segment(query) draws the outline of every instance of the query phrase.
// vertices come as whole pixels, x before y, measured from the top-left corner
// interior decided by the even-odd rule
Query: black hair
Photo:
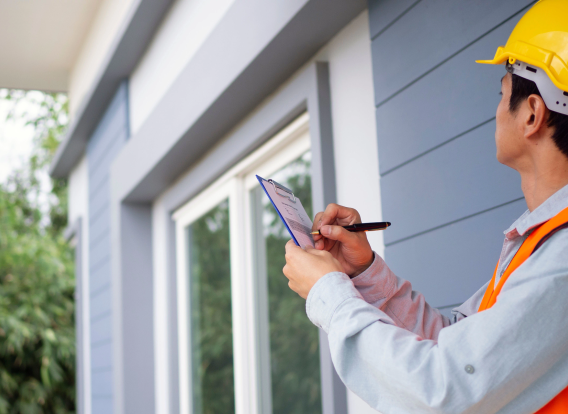
[[[511,113],[515,113],[518,109],[520,104],[531,95],[534,94],[542,97],[535,82],[526,79],[512,73],[512,90],[509,105],[509,109]],[[549,110],[549,114],[547,122],[548,127],[554,128],[552,138],[559,150],[568,158],[568,116],[560,113]]]

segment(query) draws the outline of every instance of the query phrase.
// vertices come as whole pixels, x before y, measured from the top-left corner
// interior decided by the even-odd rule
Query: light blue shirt
[[[537,412],[568,385],[568,228],[559,231],[548,240],[508,278],[494,307],[479,314],[477,310],[489,282],[453,312],[450,320],[426,302],[422,294],[413,290],[409,282],[395,276],[382,259],[376,253],[374,263],[362,274],[352,279],[344,273],[336,272],[327,274],[314,285],[307,299],[306,308],[309,319],[328,333],[332,358],[337,371],[346,386],[370,405],[384,414],[408,413],[503,413],[520,414]],[[554,216],[568,206],[568,186],[565,186],[532,212],[527,211],[506,231],[497,276],[501,275],[524,240],[535,227]]]

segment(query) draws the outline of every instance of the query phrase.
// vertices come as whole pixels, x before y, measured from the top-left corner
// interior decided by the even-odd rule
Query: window
[[[318,331],[305,316],[305,301],[288,288],[288,280],[282,275],[282,269],[285,264],[284,251],[285,245],[290,237],[284,225],[260,186],[256,186],[250,193],[252,207],[251,214],[255,229],[254,233],[255,273],[258,292],[257,301],[261,302],[258,314],[258,338],[261,355],[270,355],[261,362],[262,412],[277,414],[300,413],[321,413],[321,400]],[[308,213],[312,218],[311,182],[309,173],[311,154],[307,152],[269,176],[289,188],[300,198]]]
[[[234,404],[232,322],[230,278],[230,254],[228,200],[225,200],[187,227],[188,284],[189,314],[191,353],[190,365],[192,372],[192,413],[197,414],[234,412]]]
[[[178,281],[180,372],[180,406],[182,414],[238,413],[321,413],[321,397],[318,330],[305,317],[305,301],[289,289],[282,271],[284,264],[284,246],[290,237],[257,183],[256,174],[277,180],[293,190],[311,215],[310,144],[307,114],[304,114],[181,208],[175,214],[178,256]]]

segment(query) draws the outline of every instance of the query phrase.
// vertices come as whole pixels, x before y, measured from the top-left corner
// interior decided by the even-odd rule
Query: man
[[[286,247],[286,265],[283,270],[289,281],[290,288],[306,299],[307,314],[313,323],[328,333],[332,358],[338,373],[347,386],[374,408],[384,413],[568,413],[568,64],[568,0],[541,0],[532,7],[516,26],[505,47],[499,47],[494,60],[481,63],[501,64],[506,62],[507,72],[501,83],[502,98],[496,113],[497,160],[519,172],[528,209],[505,233],[504,245],[493,279],[453,312],[451,320],[429,305],[421,294],[412,290],[410,283],[395,276],[380,257],[373,253],[364,234],[347,232],[341,226],[360,222],[358,211],[332,204],[315,216],[314,227],[325,236],[316,236],[316,248],[303,250],[290,242]]]

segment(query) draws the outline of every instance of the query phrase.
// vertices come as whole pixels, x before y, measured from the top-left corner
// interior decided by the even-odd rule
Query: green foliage
[[[51,189],[45,190],[46,170],[59,142],[60,137],[67,121],[67,101],[65,95],[0,90],[0,97],[14,102],[11,118],[22,117],[36,129],[35,149],[26,169],[15,172],[0,188],[0,414],[16,413],[29,414],[53,413],[58,414],[74,413],[75,408],[75,358],[73,253],[61,234],[66,226],[67,207],[66,184],[63,180],[52,181]],[[33,102],[38,110],[33,114],[17,112],[18,107],[24,100]]]

